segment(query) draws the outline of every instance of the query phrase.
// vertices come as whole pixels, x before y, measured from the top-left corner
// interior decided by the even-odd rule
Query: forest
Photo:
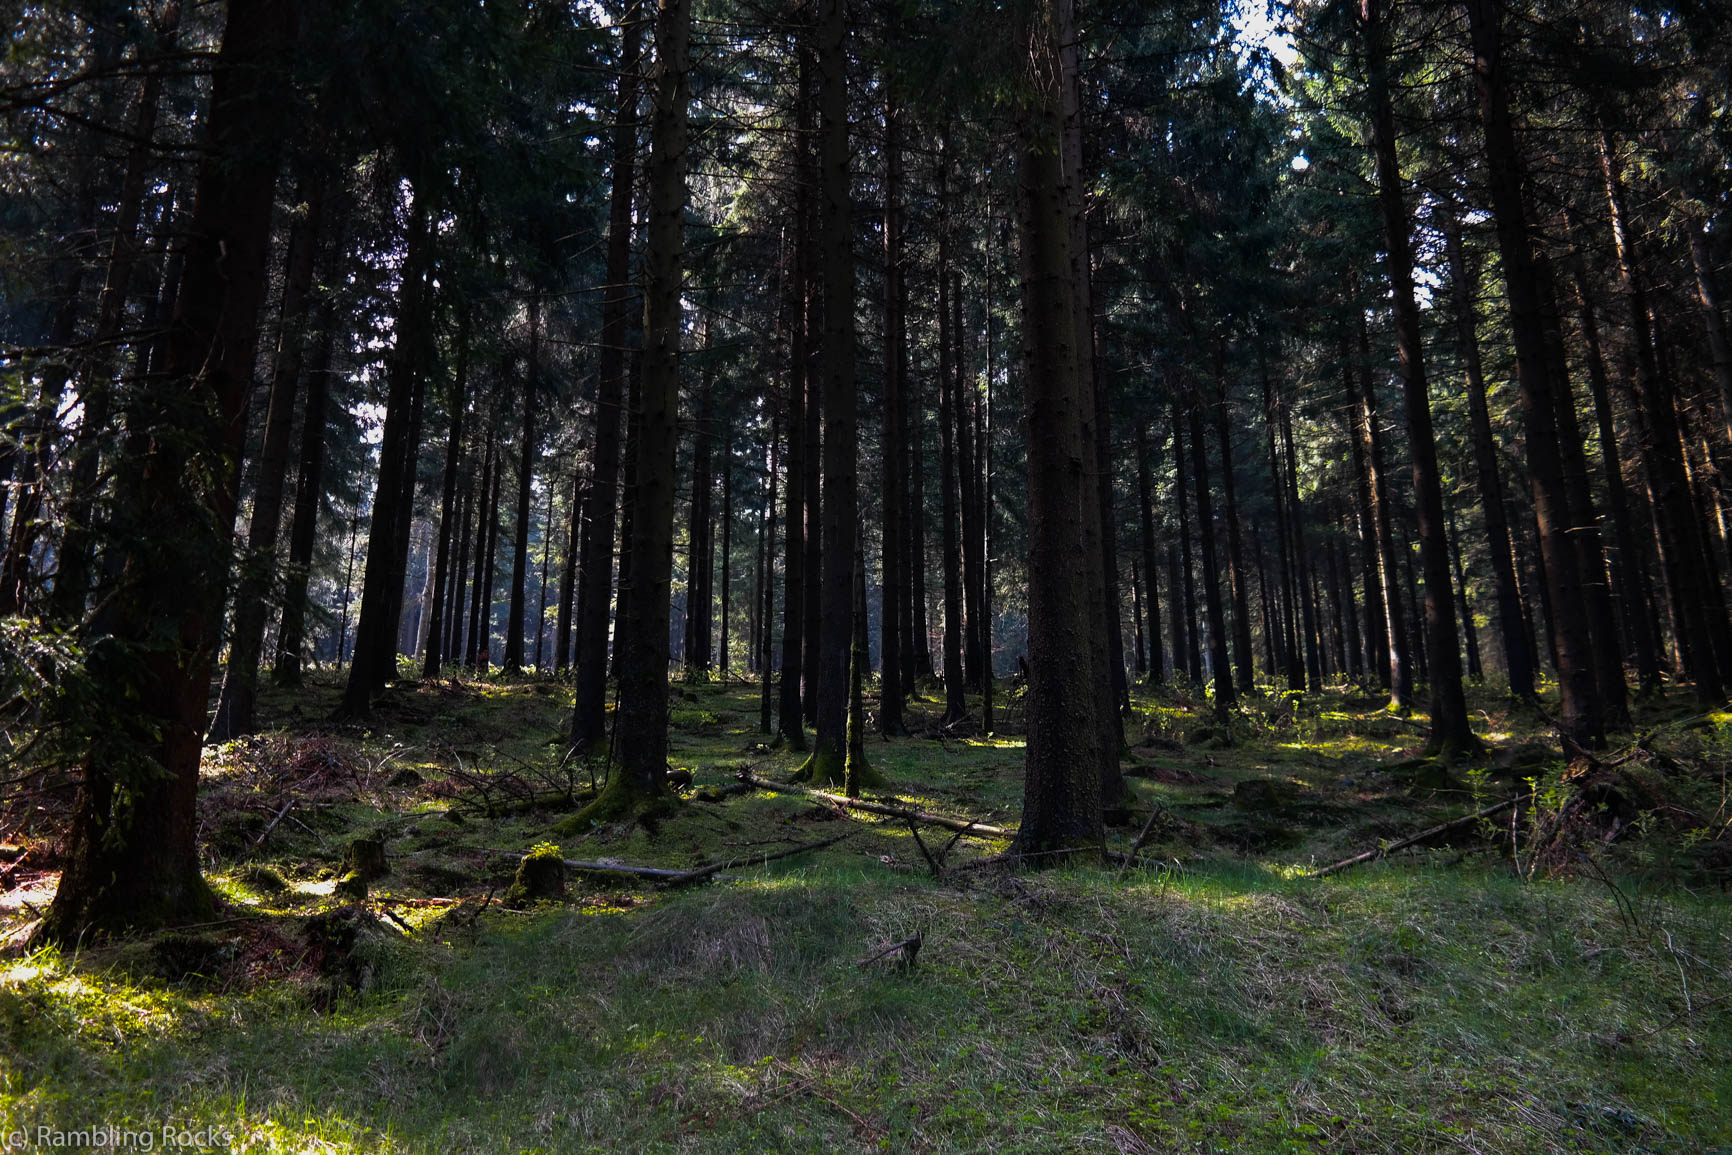
[[[1732,13],[1716,0],[701,0],[54,0],[7,6],[0,105],[0,1146],[281,1151],[1724,1151],[1732,1131],[1732,336]]]

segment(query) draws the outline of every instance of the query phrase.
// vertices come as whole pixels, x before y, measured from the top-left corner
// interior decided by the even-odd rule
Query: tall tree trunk
[[[488,641],[489,627],[486,616],[489,610],[491,576],[489,571],[488,544],[495,514],[496,472],[497,455],[494,441],[490,435],[492,421],[486,427],[480,480],[475,499],[475,567],[470,590],[468,635],[464,649],[464,667],[472,671],[477,670]]]
[[[1147,668],[1149,685],[1164,684],[1164,659],[1159,620],[1160,609],[1157,591],[1158,547],[1155,535],[1153,516],[1152,456],[1148,436],[1148,421],[1138,423],[1136,431],[1136,452],[1138,467],[1139,507],[1143,572],[1145,576],[1149,655]]]
[[[719,602],[719,636],[717,662],[720,675],[725,679],[729,672],[729,611],[731,603],[731,563],[733,508],[733,476],[732,437],[725,434],[722,441],[722,484],[723,508],[721,521],[720,564],[721,586]],[[730,424],[725,422],[724,429],[730,429]]]
[[[1697,301],[1701,308],[1720,399],[1722,425],[1727,443],[1732,443],[1732,340],[1728,337],[1706,233],[1700,221],[1692,220],[1687,227],[1697,291]]]
[[[563,833],[588,829],[590,823],[667,804],[669,635],[678,436],[679,383],[688,120],[691,0],[663,0],[656,14],[650,155],[646,175],[648,205],[644,270],[644,348],[640,374],[631,579],[621,583],[623,634],[618,650],[618,714],[613,753],[615,767],[600,798],[557,828]]]
[[[1362,311],[1358,319],[1359,372],[1347,384],[1356,390],[1351,399],[1361,424],[1377,540],[1380,599],[1384,608],[1391,707],[1401,712],[1411,708],[1413,700],[1413,665],[1401,587],[1400,544],[1396,541],[1376,393],[1370,370],[1369,338]]]
[[[1457,600],[1457,608],[1466,645],[1468,677],[1476,683],[1483,682],[1484,675],[1477,632],[1466,592],[1466,577],[1462,559],[1459,534],[1453,509],[1449,515],[1449,525],[1454,583]]]
[[[952,246],[947,175],[953,159],[946,133],[935,173],[938,220],[938,308],[941,546],[944,620],[943,645],[943,678],[946,707],[943,720],[946,725],[966,716],[962,636],[963,600],[958,502],[957,417],[959,388],[955,364],[957,337],[953,323],[951,261]]]
[[[1214,407],[1227,533],[1228,569],[1233,616],[1232,640],[1239,688],[1248,692],[1255,685],[1247,579],[1244,565],[1241,526],[1237,501],[1225,374],[1218,375],[1220,394]]]
[[[1380,17],[1378,0],[1363,0],[1373,106],[1374,147],[1378,179],[1378,199],[1384,223],[1386,266],[1392,288],[1424,581],[1424,622],[1430,690],[1431,726],[1428,748],[1450,754],[1479,748],[1470,725],[1461,679],[1461,662],[1456,631],[1442,490],[1423,355],[1420,313],[1414,293],[1411,221],[1404,202],[1387,68],[1387,28]]]
[[[684,639],[684,664],[688,670],[707,676],[711,666],[710,569],[708,561],[711,552],[713,479],[711,456],[713,416],[713,370],[706,356],[700,375],[697,418],[693,439],[686,575],[687,585]],[[711,323],[707,318],[702,324],[702,346],[707,353],[711,342]]]
[[[420,347],[426,336],[426,276],[431,260],[430,189],[424,185],[414,189],[397,317],[397,335],[388,372],[388,396],[362,588],[362,600],[351,665],[341,709],[352,717],[364,717],[370,712],[371,698],[395,676],[397,627],[405,577],[424,378]]]
[[[276,580],[276,553],[296,405],[299,395],[310,293],[323,220],[325,194],[322,175],[306,182],[306,213],[294,223],[287,247],[279,335],[253,500],[252,515],[235,598],[227,666],[209,739],[222,741],[254,732],[258,674],[271,592]]]
[[[589,515],[584,531],[576,629],[576,676],[571,741],[578,750],[593,750],[606,739],[606,693],[609,664],[609,613],[613,600],[613,562],[617,509],[619,504],[621,413],[627,370],[633,204],[638,132],[637,113],[641,44],[641,3],[629,0],[621,24],[620,67],[615,91],[609,219],[595,409],[596,425],[589,492]]]
[[[454,368],[449,403],[450,419],[445,466],[443,474],[437,550],[434,568],[433,597],[430,611],[422,677],[428,679],[440,677],[446,653],[445,637],[450,604],[447,594],[453,537],[456,529],[458,480],[464,441],[464,416],[468,400],[467,380],[469,347],[469,314],[465,303],[460,301],[456,306],[458,312]]]
[[[784,621],[779,714],[779,731],[793,751],[806,750],[804,723],[803,660],[805,649],[806,600],[816,596],[817,575],[806,572],[807,455],[817,453],[817,444],[807,445],[806,399],[810,374],[811,266],[811,180],[798,179],[796,195],[795,273],[791,289],[790,357],[787,406],[788,416],[787,495],[785,505]],[[809,163],[811,84],[807,54],[800,50],[798,118],[802,128],[795,146],[798,152],[797,168],[803,178],[808,175]]]
[[[502,666],[505,674],[515,676],[522,673],[526,656],[525,641],[527,598],[527,575],[536,437],[536,412],[539,401],[539,370],[540,302],[539,291],[533,291],[528,302],[528,345],[524,383],[520,455],[516,479],[517,491],[512,570]]]
[[[1183,612],[1174,622],[1175,673],[1178,667],[1179,640],[1182,634],[1185,668],[1191,689],[1200,693],[1203,687],[1203,668],[1198,625],[1199,619],[1192,552],[1191,509],[1184,445],[1185,418],[1181,403],[1175,399],[1172,405],[1172,433],[1175,486],[1173,508],[1177,511],[1180,571],[1174,578],[1172,596],[1176,612],[1179,605],[1179,587],[1182,582]]]
[[[1078,369],[1078,340],[1068,174],[1060,151],[1065,127],[1065,103],[1056,65],[1062,39],[1060,14],[1071,0],[1043,0],[1030,12],[1028,102],[1019,122],[1019,177],[1026,430],[1041,432],[1028,439],[1028,512],[1029,678],[1023,812],[1015,850],[1026,859],[1101,844],[1103,838],[1099,762],[1080,756],[1097,745],[1100,728],[1094,713],[1101,703],[1086,634],[1090,624],[1087,595],[1076,579],[1076,561],[1085,546],[1081,524],[1087,483],[1077,463],[1083,460],[1082,401]]]
[[[556,622],[553,668],[556,676],[564,675],[572,660],[572,630],[578,585],[582,535],[586,523],[589,494],[588,479],[581,469],[574,468],[573,488],[570,497],[570,515],[561,575]]]
[[[773,565],[775,556],[778,428],[774,413],[769,437],[770,458],[764,514],[764,546],[762,552],[760,638],[758,645],[761,681],[759,730],[766,736],[773,732],[771,699],[772,671],[775,664],[773,657],[774,583]]]
[[[1213,702],[1216,715],[1224,720],[1237,698],[1231,662],[1217,555],[1212,493],[1209,478],[1201,398],[1191,389],[1187,413],[1191,467],[1204,579],[1205,606],[1210,639],[1210,663],[1213,687]]]
[[[297,686],[301,684],[309,576],[317,534],[317,522],[323,499],[332,351],[337,335],[335,296],[327,295],[321,303],[313,356],[308,365],[295,495],[295,509],[291,525],[288,557],[284,572],[283,600],[272,679],[280,686]]]
[[[1488,183],[1509,307],[1535,512],[1555,631],[1553,648],[1558,660],[1564,731],[1572,740],[1584,744],[1595,742],[1604,734],[1590,651],[1591,644],[1576,553],[1568,539],[1568,504],[1556,440],[1555,412],[1541,320],[1534,252],[1522,193],[1523,167],[1516,143],[1506,75],[1501,65],[1502,35],[1495,0],[1468,0],[1467,6],[1474,57],[1473,71],[1485,140]]]
[[[117,462],[116,525],[169,527],[171,532],[132,535],[119,584],[95,626],[121,644],[93,650],[89,670],[121,716],[91,736],[67,842],[65,868],[41,934],[48,939],[77,943],[89,930],[115,930],[207,915],[214,901],[198,870],[196,795],[212,657],[217,645],[229,532],[236,506],[246,398],[252,381],[257,317],[266,286],[271,210],[289,87],[277,71],[297,38],[298,6],[269,0],[231,0],[223,43],[216,59],[185,271],[162,374],[147,383],[131,416],[130,435],[149,439],[148,451]]]
[[[847,63],[847,25],[844,0],[819,0],[817,50],[819,129],[820,255],[822,260],[824,316],[820,362],[822,375],[823,532],[814,750],[805,768],[812,781],[840,783],[849,780],[847,758],[857,505],[857,397],[855,375],[855,280],[850,189]]]
[[[1475,479],[1498,613],[1498,634],[1512,697],[1524,702],[1535,702],[1534,671],[1529,656],[1521,597],[1515,569],[1500,470],[1490,418],[1477,335],[1478,326],[1466,258],[1462,246],[1458,210],[1453,206],[1441,212],[1451,283],[1457,355],[1463,364],[1468,394],[1470,431],[1475,463]]]
[[[1277,409],[1282,402],[1277,396],[1268,370],[1266,346],[1260,341],[1258,350],[1267,458],[1276,522],[1277,560],[1282,628],[1280,650],[1290,692],[1303,692],[1305,688],[1303,653],[1297,626],[1298,617],[1295,604],[1294,559],[1292,555],[1293,534],[1290,525],[1294,512],[1287,503],[1287,470],[1280,456]]]
[[[1645,421],[1644,453],[1657,530],[1662,543],[1662,565],[1674,610],[1675,628],[1686,677],[1694,684],[1698,699],[1707,705],[1724,700],[1727,672],[1722,666],[1732,666],[1732,643],[1723,642],[1727,623],[1713,620],[1706,586],[1713,572],[1696,519],[1684,462],[1684,446],[1676,413],[1674,381],[1661,372],[1654,351],[1655,337],[1618,163],[1608,135],[1601,132],[1600,151],[1623,291],[1629,310],[1636,364],[1636,388]]]
[[[909,640],[904,635],[907,559],[903,538],[906,464],[903,432],[907,421],[904,383],[907,369],[904,263],[905,251],[902,197],[903,171],[900,110],[892,76],[887,82],[884,115],[885,184],[884,189],[884,383],[882,422],[882,495],[881,669],[878,717],[880,731],[887,736],[906,734],[905,710],[904,659]],[[896,28],[898,4],[886,5],[886,19]]]

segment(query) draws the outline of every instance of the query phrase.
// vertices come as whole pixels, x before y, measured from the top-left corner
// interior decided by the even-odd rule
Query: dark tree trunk
[[[596,424],[587,517],[584,532],[576,624],[576,679],[571,741],[578,750],[592,750],[606,739],[606,693],[609,664],[609,613],[613,600],[613,560],[620,477],[621,406],[626,384],[631,268],[632,212],[638,131],[637,111],[641,46],[641,4],[629,0],[621,25],[620,67],[615,94],[610,206],[595,410]]]
[[[840,782],[847,780],[847,751],[857,506],[857,398],[855,376],[854,270],[850,191],[846,21],[844,0],[819,0],[817,35],[820,221],[819,252],[822,259],[824,314],[821,354],[823,429],[823,519],[821,613],[817,642],[816,722],[813,752],[807,764],[811,781]]]
[[[690,0],[663,0],[655,19],[656,65],[651,116],[651,149],[645,176],[648,200],[644,273],[644,348],[639,380],[638,423],[630,581],[621,580],[622,636],[617,647],[618,711],[613,757],[616,766],[601,797],[562,826],[562,831],[587,830],[589,823],[645,807],[660,807],[668,797],[669,634],[678,438],[679,382],[689,91]]]
[[[1217,555],[1212,492],[1210,487],[1201,399],[1192,391],[1187,414],[1191,467],[1204,579],[1205,608],[1210,639],[1210,663],[1213,687],[1213,701],[1216,714],[1224,719],[1237,698],[1231,662]]]
[[[1467,264],[1461,243],[1459,218],[1453,209],[1444,214],[1443,226],[1450,269],[1457,349],[1466,377],[1477,489],[1498,612],[1499,637],[1512,696],[1523,702],[1535,701],[1534,672],[1529,653],[1521,597],[1516,574],[1498,458],[1489,415]]]
[[[487,643],[488,625],[485,615],[489,611],[490,581],[488,554],[488,543],[495,510],[495,474],[497,457],[493,440],[488,435],[483,452],[480,480],[473,503],[475,507],[475,565],[470,591],[468,636],[464,647],[464,667],[476,671]],[[493,427],[490,421],[487,430]]]
[[[363,580],[362,600],[349,677],[342,704],[343,712],[356,718],[368,715],[373,695],[394,677],[398,619],[404,585],[424,379],[420,346],[426,337],[426,274],[431,260],[430,190],[423,186],[414,190],[397,318],[398,330],[388,373],[388,397]]]
[[[293,425],[300,384],[310,293],[322,226],[325,194],[323,178],[315,175],[306,185],[306,214],[295,222],[287,247],[279,337],[253,499],[252,515],[235,598],[227,666],[208,740],[221,742],[256,730],[255,713],[258,677],[271,592],[276,580],[276,554]]]
[[[1182,582],[1183,598],[1182,616],[1177,615],[1174,625],[1175,643],[1175,671],[1178,665],[1179,638],[1182,632],[1185,667],[1190,687],[1200,693],[1204,683],[1198,624],[1199,619],[1192,552],[1191,511],[1184,447],[1184,413],[1180,402],[1174,401],[1172,408],[1172,431],[1175,486],[1173,508],[1177,511],[1180,569],[1174,578],[1172,596],[1177,611],[1179,602],[1179,586]]]
[[[524,385],[520,454],[516,480],[517,484],[516,512],[514,522],[513,560],[502,666],[505,674],[515,676],[522,673],[526,655],[525,639],[527,600],[527,572],[532,499],[532,486],[537,432],[535,424],[539,395],[540,298],[538,293],[532,293],[528,306],[528,344]]]
[[[910,413],[909,436],[905,441],[910,457],[910,483],[908,502],[910,593],[908,630],[911,643],[911,654],[904,670],[905,686],[912,694],[917,679],[934,677],[926,584],[927,560],[926,535],[925,440],[925,410],[916,376],[911,375],[905,382],[908,387],[908,406]]]
[[[722,443],[722,486],[723,506],[721,522],[720,564],[719,631],[717,662],[720,675],[725,679],[729,672],[729,611],[731,603],[731,565],[733,506],[733,469],[731,436],[724,436]]]
[[[1635,647],[1639,694],[1656,695],[1661,688],[1658,650],[1652,624],[1653,597],[1647,564],[1648,553],[1639,542],[1626,483],[1595,311],[1585,269],[1578,255],[1574,262],[1573,276],[1580,329],[1586,354],[1609,507],[1612,515],[1617,552],[1612,571],[1625,631]]]
[[[1259,343],[1259,358],[1267,458],[1276,520],[1277,559],[1282,626],[1280,640],[1281,660],[1286,675],[1289,692],[1303,692],[1305,688],[1303,652],[1298,633],[1291,523],[1294,512],[1288,505],[1286,480],[1287,472],[1279,451],[1277,408],[1279,404],[1268,370],[1266,348]]]
[[[1708,585],[1715,573],[1697,521],[1684,461],[1684,446],[1676,410],[1676,387],[1669,374],[1663,373],[1654,352],[1655,336],[1619,166],[1608,136],[1601,133],[1601,157],[1624,294],[1628,304],[1636,365],[1636,390],[1645,422],[1644,455],[1657,531],[1662,544],[1662,566],[1674,611],[1674,625],[1686,677],[1694,684],[1698,699],[1706,705],[1725,700],[1726,679],[1732,668],[1732,640],[1728,640],[1724,614],[1712,614]]]
[[[1282,439],[1287,469],[1285,481],[1287,507],[1289,511],[1295,574],[1299,587],[1299,617],[1297,623],[1302,626],[1307,686],[1313,694],[1321,688],[1321,658],[1315,598],[1311,578],[1310,555],[1306,540],[1304,508],[1299,493],[1290,408],[1283,404],[1280,411]]]
[[[975,461],[978,435],[974,418],[979,399],[968,365],[961,276],[960,271],[954,273],[951,292],[955,385],[954,389],[958,480],[960,484],[960,542],[963,588],[964,662],[964,689],[979,691],[984,658],[981,631],[981,550],[979,498],[980,480]]]
[[[1468,676],[1476,683],[1483,682],[1484,674],[1477,632],[1466,592],[1466,577],[1462,559],[1459,532],[1453,510],[1451,510],[1449,527],[1452,553],[1452,564],[1458,612],[1466,645]]]
[[[938,261],[938,306],[941,550],[944,599],[943,676],[946,709],[942,720],[947,724],[966,716],[962,636],[963,600],[958,502],[957,437],[959,389],[955,361],[957,335],[954,329],[952,303],[953,282],[950,272],[952,241],[950,234],[947,172],[952,162],[947,138],[941,151],[935,176],[939,218]]]
[[[795,267],[792,290],[788,395],[788,442],[783,624],[784,628],[778,727],[792,750],[806,749],[802,682],[807,598],[816,596],[807,587],[816,587],[816,573],[807,581],[805,537],[807,455],[818,450],[815,444],[808,446],[805,397],[810,373],[809,338],[811,279],[811,180],[797,181]],[[796,145],[799,154],[798,167],[803,177],[810,174],[806,155],[810,136],[810,70],[802,49],[800,65],[800,122],[804,130]]]
[[[1374,145],[1378,178],[1378,199],[1384,223],[1386,266],[1392,288],[1422,565],[1424,573],[1424,624],[1430,693],[1431,727],[1428,748],[1451,754],[1476,748],[1462,687],[1442,489],[1423,355],[1421,320],[1413,286],[1412,223],[1404,202],[1387,68],[1387,29],[1379,15],[1377,0],[1363,0],[1373,106]]]
[[[1391,692],[1391,706],[1400,712],[1411,708],[1413,700],[1413,665],[1401,586],[1400,543],[1396,542],[1376,394],[1370,371],[1369,335],[1361,312],[1358,323],[1359,373],[1349,380],[1350,389],[1357,382],[1356,394],[1352,399],[1361,423],[1378,549],[1379,587],[1385,614],[1385,632],[1388,642],[1388,682]]]
[[[288,558],[284,571],[283,600],[272,679],[280,686],[301,685],[309,575],[317,532],[317,522],[323,498],[332,350],[336,337],[336,302],[328,295],[321,304],[313,355],[308,365],[293,519],[291,523]]]
[[[713,480],[711,455],[713,415],[713,371],[706,356],[700,375],[697,420],[693,440],[686,576],[687,586],[683,660],[687,669],[707,676],[711,666],[711,643],[710,596],[711,568],[708,563],[712,549],[712,502]],[[703,345],[706,353],[710,344],[711,322],[703,322]]]
[[[1146,587],[1146,617],[1148,624],[1148,680],[1151,685],[1164,684],[1164,657],[1160,633],[1159,604],[1157,593],[1158,547],[1155,535],[1153,514],[1152,454],[1148,438],[1148,425],[1146,421],[1138,424],[1136,432],[1142,561]]]
[[[1255,685],[1247,579],[1244,566],[1242,538],[1236,491],[1225,375],[1219,375],[1220,395],[1215,406],[1216,429],[1221,468],[1224,511],[1227,533],[1228,571],[1233,612],[1233,644],[1238,686],[1247,693]]]
[[[229,531],[236,506],[245,406],[253,372],[257,318],[266,287],[272,202],[289,88],[276,71],[296,39],[299,6],[267,0],[231,0],[222,47],[214,60],[212,89],[185,269],[162,374],[147,381],[129,423],[129,435],[148,440],[148,450],[116,463],[117,525],[169,527],[173,532],[131,535],[117,588],[95,626],[122,644],[93,651],[90,671],[120,717],[91,736],[67,842],[64,872],[41,934],[48,939],[78,943],[87,933],[205,917],[214,903],[198,869],[196,796],[212,659],[218,639]]]
[[[555,649],[553,667],[556,676],[563,675],[571,664],[572,628],[576,606],[575,599],[579,581],[579,566],[581,555],[581,543],[589,496],[587,480],[582,470],[574,468],[573,488],[570,497],[570,515],[561,575],[555,633]]]
[[[1080,514],[1086,483],[1077,463],[1083,459],[1082,399],[1077,367],[1079,339],[1066,171],[1059,151],[1065,125],[1065,106],[1056,65],[1062,39],[1060,13],[1070,0],[1044,0],[1031,15],[1028,42],[1032,66],[1027,104],[1019,123],[1019,173],[1025,377],[1025,428],[1041,434],[1028,438],[1029,648],[1028,728],[1023,813],[1015,848],[1024,858],[1101,844],[1103,836],[1098,761],[1083,755],[1094,750],[1101,729],[1094,714],[1101,702],[1086,636],[1089,625],[1087,594],[1076,580],[1076,561],[1084,547]]]
[[[452,601],[448,594],[452,545],[458,518],[457,495],[464,440],[464,416],[467,405],[467,380],[469,345],[469,316],[465,304],[459,301],[455,360],[449,405],[450,423],[440,505],[439,532],[433,579],[433,597],[429,617],[422,677],[432,679],[441,674],[446,652],[447,619]]]
[[[881,671],[878,719],[880,731],[887,736],[906,734],[903,711],[905,699],[904,668],[905,648],[911,650],[910,639],[905,636],[907,555],[903,538],[906,464],[903,434],[907,420],[904,383],[907,369],[904,264],[905,254],[902,196],[903,173],[900,112],[894,92],[887,90],[884,115],[885,186],[884,199],[884,384],[882,426],[882,494]],[[887,19],[895,25],[897,4],[887,5]]]
[[[764,515],[764,544],[762,552],[760,583],[762,593],[761,604],[759,652],[761,682],[759,730],[763,735],[770,735],[773,731],[771,697],[773,656],[774,584],[773,564],[775,556],[777,478],[778,463],[777,456],[779,430],[773,414],[770,435],[770,459]]]
[[[1539,541],[1555,628],[1553,649],[1558,661],[1564,733],[1582,745],[1598,741],[1604,732],[1590,651],[1591,642],[1576,553],[1568,538],[1569,519],[1542,326],[1534,253],[1522,191],[1523,167],[1518,150],[1501,56],[1500,13],[1493,0],[1468,0],[1467,6],[1474,57],[1473,71],[1485,139],[1487,180],[1509,307]]]

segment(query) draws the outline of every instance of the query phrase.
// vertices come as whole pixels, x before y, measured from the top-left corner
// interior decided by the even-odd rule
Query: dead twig
[[[849,831],[842,834],[816,842],[804,844],[776,852],[750,856],[749,860],[717,863],[697,868],[668,879],[668,885],[683,885],[704,880],[718,875],[724,868],[762,865],[780,859],[828,847],[853,836],[858,831]]]
[[[737,776],[740,781],[762,790],[786,793],[799,793],[819,799],[838,807],[941,827],[975,837],[990,838],[1014,837],[1015,831],[981,823],[977,820],[955,818],[888,804],[847,797],[795,784],[776,782],[759,778],[746,771],[741,771]]]
[[[898,942],[891,944],[882,950],[859,961],[858,965],[863,967],[899,951],[902,957],[897,964],[904,970],[913,970],[916,965],[917,956],[923,944],[923,932],[917,929],[914,934]]]
[[[1500,812],[1529,799],[1533,795],[1524,795],[1497,803],[1465,816],[1432,827],[1387,846],[1381,846],[1312,872],[1309,877],[1318,878],[1395,852],[1434,836]]]

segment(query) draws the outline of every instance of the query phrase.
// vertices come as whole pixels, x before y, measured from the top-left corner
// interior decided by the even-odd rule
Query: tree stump
[[[541,899],[559,899],[565,895],[565,867],[558,848],[535,849],[520,861],[513,883],[505,895],[504,905],[516,909],[526,907]]]
[[[368,881],[382,877],[390,872],[385,853],[384,844],[380,839],[364,839],[353,840],[346,850],[339,870],[345,874],[353,873]]]

